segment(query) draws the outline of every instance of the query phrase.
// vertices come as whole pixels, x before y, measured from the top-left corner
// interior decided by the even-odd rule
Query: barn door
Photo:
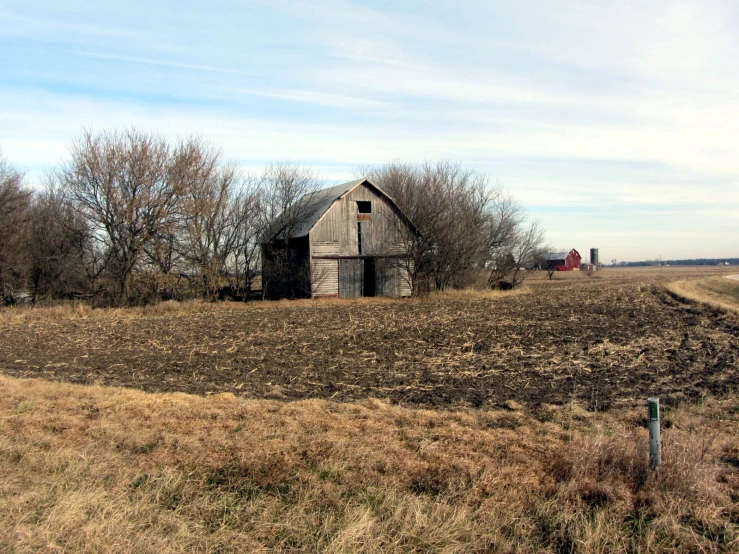
[[[363,297],[374,297],[376,294],[376,281],[375,260],[372,258],[365,258],[363,261]]]
[[[352,259],[341,259],[339,266],[339,296],[342,298],[353,298],[362,296],[363,282],[363,260],[354,258]]]

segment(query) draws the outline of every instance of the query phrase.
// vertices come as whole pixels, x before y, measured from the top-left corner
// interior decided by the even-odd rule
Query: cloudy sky
[[[280,159],[314,165],[330,184],[353,178],[359,166],[390,161],[457,160],[503,184],[547,230],[548,241],[561,249],[600,247],[601,261],[739,256],[739,3],[733,0],[557,1],[309,1],[178,1],[0,0],[0,147],[10,162],[26,171],[30,184],[65,156],[69,142],[85,128],[97,130],[133,126],[171,136],[199,135],[249,171]]]

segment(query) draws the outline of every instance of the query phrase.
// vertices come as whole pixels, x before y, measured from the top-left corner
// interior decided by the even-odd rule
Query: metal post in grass
[[[651,468],[657,468],[661,462],[661,440],[660,421],[659,398],[648,398],[648,415],[649,443],[650,447],[649,462]]]

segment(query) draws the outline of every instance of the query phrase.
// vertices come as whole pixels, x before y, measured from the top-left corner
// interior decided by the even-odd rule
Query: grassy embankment
[[[669,283],[665,286],[671,293],[679,297],[690,301],[702,303],[723,311],[739,313],[739,280],[718,276],[705,279],[693,280],[682,280]]]
[[[739,399],[711,400],[666,411],[663,467],[654,473],[647,466],[647,438],[643,409],[591,414],[574,405],[524,410],[514,404],[501,411],[439,411],[406,409],[370,399],[354,405],[315,400],[287,403],[238,399],[229,394],[201,397],[182,394],[148,394],[133,390],[64,384],[0,377],[0,551],[9,552],[593,552],[737,552],[739,546]]]

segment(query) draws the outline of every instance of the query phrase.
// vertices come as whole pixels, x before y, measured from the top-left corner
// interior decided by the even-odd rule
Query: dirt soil
[[[488,299],[440,299],[373,302],[332,302],[242,306],[199,312],[185,311],[136,317],[70,319],[1,325],[0,372],[19,377],[35,377],[79,383],[132,387],[148,391],[178,391],[202,394],[230,392],[247,397],[289,399],[320,398],[349,401],[375,397],[401,404],[434,407],[500,407],[512,400],[531,406],[576,400],[595,410],[640,401],[652,394],[670,402],[739,390],[739,318],[699,306],[683,303],[670,296],[655,279],[607,282],[594,280],[533,282],[530,294]]]

